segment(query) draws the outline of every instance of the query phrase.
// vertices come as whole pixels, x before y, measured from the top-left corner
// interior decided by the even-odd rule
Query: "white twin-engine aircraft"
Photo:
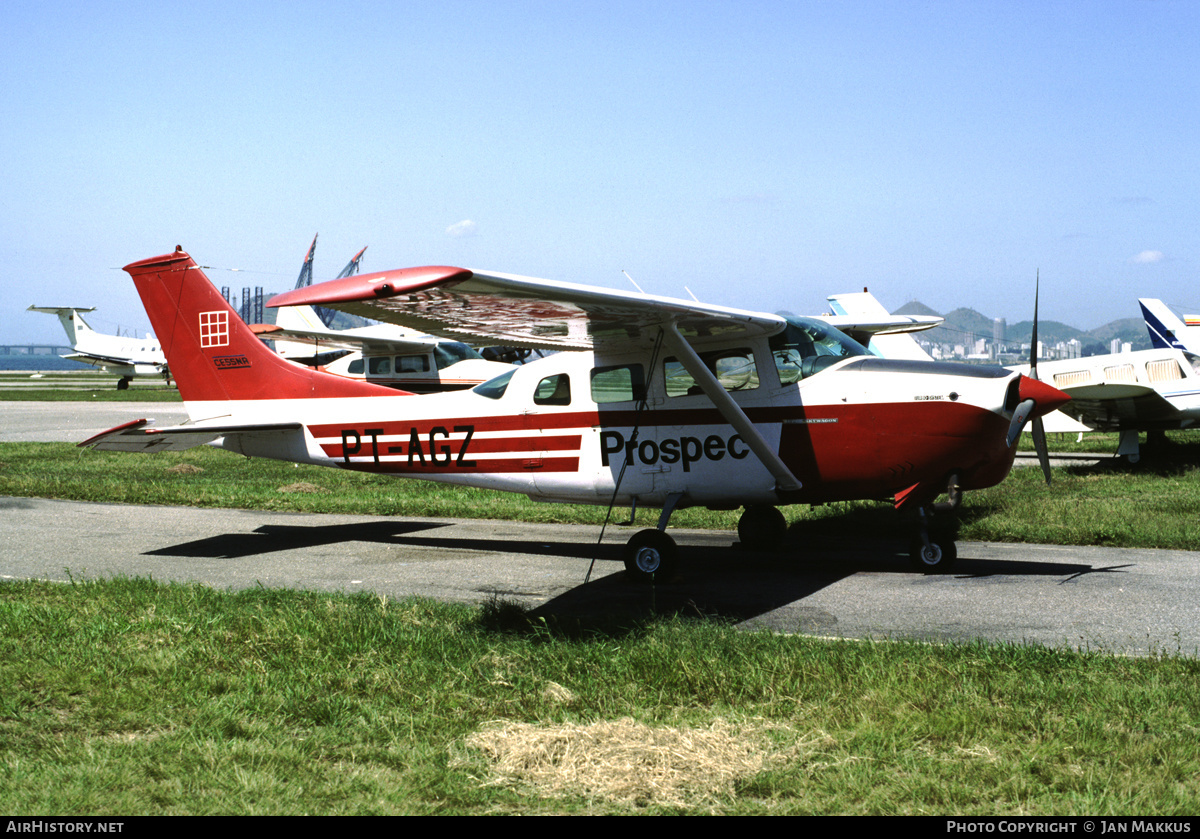
[[[744,546],[770,545],[782,538],[787,524],[776,505],[885,498],[922,513],[912,559],[926,571],[944,570],[956,556],[953,539],[930,534],[925,513],[943,492],[956,504],[963,490],[993,486],[1009,473],[1022,426],[1068,400],[1052,386],[1004,369],[877,358],[819,319],[784,317],[653,296],[440,266],[412,268],[335,280],[280,294],[268,306],[324,305],[459,341],[566,351],[528,363],[468,391],[418,396],[292,364],[269,351],[224,301],[189,255],[179,250],[127,265],[173,370],[192,422],[181,426],[152,429],[144,419],[124,424],[79,445],[100,449],[154,452],[209,443],[241,454],[519,492],[544,501],[662,508],[657,527],[634,534],[626,547],[625,566],[633,580],[669,579],[679,553],[665,530],[674,509],[698,505],[721,509],[745,508],[738,532]]]
[[[95,311],[95,308],[69,307],[49,307],[29,306],[28,311],[54,314],[59,318],[74,352],[61,357],[91,365],[102,371],[120,376],[116,386],[118,390],[126,390],[133,377],[160,376],[169,381],[170,376],[165,356],[157,339],[153,335],[143,339],[98,333],[90,327],[82,317],[83,313]]]

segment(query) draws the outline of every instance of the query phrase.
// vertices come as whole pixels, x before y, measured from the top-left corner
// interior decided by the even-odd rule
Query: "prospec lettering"
[[[602,464],[608,466],[612,457],[624,451],[624,463],[631,466],[636,460],[645,465],[682,463],[685,472],[689,471],[692,464],[702,459],[720,462],[726,455],[737,460],[745,458],[750,451],[740,436],[735,434],[726,439],[716,435],[710,435],[704,439],[688,436],[658,440],[649,439],[640,441],[633,439],[627,441],[622,433],[610,430],[602,432],[600,437]]]
[[[474,425],[453,426],[453,433],[465,434],[465,438],[460,441],[453,441],[449,439],[451,433],[446,427],[438,426],[431,429],[423,436],[415,426],[411,428],[407,446],[386,446],[386,454],[407,453],[407,463],[437,467],[454,466],[465,468],[475,468],[477,461],[465,459],[475,429]],[[364,446],[364,436],[368,439],[373,460],[378,464],[380,452],[379,436],[385,432],[383,428],[364,428],[361,434],[355,429],[341,429],[341,436],[344,462],[349,463],[351,456],[361,453]],[[460,442],[460,448],[455,452],[450,444]]]

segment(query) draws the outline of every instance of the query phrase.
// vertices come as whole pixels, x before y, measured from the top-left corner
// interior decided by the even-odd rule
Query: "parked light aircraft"
[[[462,342],[443,340],[390,324],[376,324],[345,330],[327,330],[311,306],[297,305],[280,308],[276,324],[271,326],[255,326],[253,330],[263,338],[276,340],[276,350],[280,343],[307,347],[309,355],[337,350],[350,352],[324,364],[323,369],[329,373],[360,379],[412,393],[431,393],[471,388],[507,371],[510,365],[486,360],[473,348]]]
[[[242,454],[517,492],[545,501],[662,508],[657,527],[636,532],[625,548],[626,572],[636,580],[669,578],[679,552],[665,530],[674,509],[696,505],[722,509],[746,508],[738,527],[742,543],[752,547],[778,541],[787,526],[776,505],[891,498],[897,508],[918,510],[922,522],[911,553],[915,564],[931,572],[947,568],[957,553],[951,537],[930,530],[926,513],[943,492],[955,504],[963,491],[995,485],[1009,473],[1023,423],[1063,405],[1068,397],[1045,383],[1001,369],[879,358],[818,319],[785,317],[661,297],[443,266],[409,268],[332,281],[278,295],[268,305],[329,305],[450,338],[565,350],[518,367],[472,390],[421,397],[291,364],[268,350],[241,322],[183,249],[127,265],[172,365],[191,423],[154,429],[146,419],[132,421],[79,444],[98,449],[151,452],[211,444]]]
[[[891,315],[865,287],[863,292],[831,295],[827,298],[832,310],[832,315],[821,315],[821,319],[840,329],[875,354],[885,358],[931,361],[932,357],[907,333],[931,329],[944,322],[944,317],[928,315]]]
[[[442,340],[391,324],[373,324],[341,330],[332,328],[334,310],[302,304],[278,308],[275,324],[257,324],[250,326],[261,338],[272,341],[276,351],[285,358],[312,366],[319,366],[331,373],[361,379],[413,393],[431,393],[471,388],[505,372],[509,365],[483,359],[478,351],[462,342]],[[317,238],[313,238],[295,288],[305,288],[311,285],[313,260]],[[343,279],[357,274],[365,246],[335,279]]]
[[[120,390],[127,389],[131,378],[143,376],[161,376],[169,381],[170,377],[166,359],[158,341],[153,335],[140,339],[98,333],[85,322],[81,313],[94,311],[94,308],[29,306],[28,311],[57,315],[74,352],[61,357],[92,365],[105,372],[113,373],[120,376],[116,386]]]
[[[1085,430],[1119,432],[1118,454],[1134,464],[1140,459],[1139,433],[1145,431],[1157,436],[1166,430],[1192,428],[1200,422],[1200,350],[1187,335],[1189,325],[1177,318],[1160,300],[1144,298],[1139,300],[1154,349],[1040,363],[1039,371],[1043,379],[1071,396],[1071,403],[1061,412],[1083,424]],[[1047,428],[1052,431],[1064,429],[1052,426],[1048,417]]]

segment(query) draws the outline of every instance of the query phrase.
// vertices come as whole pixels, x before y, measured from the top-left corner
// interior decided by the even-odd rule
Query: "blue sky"
[[[367,271],[426,264],[448,264],[628,289],[626,269],[646,291],[757,310],[824,311],[826,295],[868,287],[891,310],[915,298],[943,312],[963,305],[1017,322],[1031,314],[1034,276],[1041,271],[1041,316],[1086,328],[1137,314],[1136,297],[1151,296],[1199,312],[1197,200],[1200,196],[1199,3],[1181,1],[1075,2],[569,2],[29,2],[1,3],[0,268],[3,272],[0,342],[57,341],[62,333],[53,317],[24,312],[30,304],[95,306],[94,327],[149,326],[123,264],[184,246],[220,285],[290,289],[313,233],[320,233],[315,274],[329,279],[365,244]]]

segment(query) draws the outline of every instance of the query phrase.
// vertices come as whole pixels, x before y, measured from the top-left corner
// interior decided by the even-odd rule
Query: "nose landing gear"
[[[957,558],[957,548],[952,536],[945,533],[930,533],[929,518],[924,507],[918,509],[920,518],[919,533],[913,539],[910,545],[910,560],[917,569],[928,574],[946,573]]]

